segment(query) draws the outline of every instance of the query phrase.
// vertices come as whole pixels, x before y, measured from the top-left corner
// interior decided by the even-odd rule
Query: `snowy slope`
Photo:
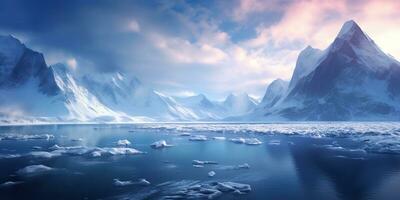
[[[268,85],[267,89],[263,98],[260,104],[259,105],[262,109],[269,108],[273,106],[277,103],[283,98],[288,89],[289,82],[288,84],[288,82],[281,79],[276,79]]]
[[[238,94],[232,94],[228,95],[226,99],[222,103],[222,104],[226,111],[226,116],[236,116],[245,114],[251,111],[257,107],[258,103],[256,100],[251,97],[246,93],[242,93]]]
[[[354,21],[348,21],[343,26],[335,40],[326,50],[322,51],[308,48],[300,54],[288,91],[280,101],[272,107],[254,114],[253,116],[261,116],[265,119],[282,117],[289,120],[400,120],[400,108],[399,104],[400,96],[400,63],[390,56],[386,55],[361,29]]]
[[[186,97],[174,97],[178,103],[190,109],[197,115],[199,120],[220,120],[226,117],[226,111],[224,107],[218,102],[214,102],[208,99],[205,95],[201,94],[198,95]]]

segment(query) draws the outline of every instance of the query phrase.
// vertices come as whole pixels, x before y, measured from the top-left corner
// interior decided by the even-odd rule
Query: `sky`
[[[400,59],[400,1],[392,0],[339,0],[335,1],[289,0],[169,0],[135,0],[129,1],[95,0],[71,0],[67,1],[51,0],[1,0],[0,5],[0,34],[5,35],[12,34],[31,48],[44,53],[47,64],[64,63],[77,73],[94,73],[122,72],[130,76],[135,76],[145,84],[157,90],[173,96],[188,96],[202,93],[213,99],[224,99],[228,94],[246,92],[255,97],[262,97],[268,84],[278,78],[290,80],[299,52],[309,45],[324,50],[334,39],[344,22],[351,19],[355,20],[361,27],[384,51],[398,59]]]

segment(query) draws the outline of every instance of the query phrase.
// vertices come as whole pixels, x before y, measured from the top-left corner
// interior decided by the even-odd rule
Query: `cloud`
[[[140,27],[139,23],[135,20],[132,20],[128,22],[127,26],[127,30],[133,32],[138,33],[136,32],[140,32]]]
[[[71,58],[66,61],[68,67],[69,67],[74,70],[76,70],[77,66],[77,62],[75,58]]]

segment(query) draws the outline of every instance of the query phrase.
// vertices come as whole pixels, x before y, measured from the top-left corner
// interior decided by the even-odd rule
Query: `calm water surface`
[[[122,199],[126,198],[139,199],[161,199],[166,192],[175,190],[171,185],[200,182],[199,183],[231,181],[250,185],[252,189],[250,193],[242,195],[228,193],[223,195],[218,199],[377,199],[400,199],[400,156],[396,154],[380,154],[368,153],[358,150],[360,144],[344,138],[319,138],[279,135],[268,135],[249,133],[231,133],[191,132],[192,135],[200,134],[211,138],[215,136],[224,136],[228,140],[189,141],[187,136],[179,136],[180,132],[155,129],[139,129],[132,125],[51,125],[47,126],[28,126],[0,127],[0,135],[21,134],[53,134],[55,138],[26,140],[20,139],[0,140],[0,184],[11,180],[18,184],[0,187],[0,199]],[[24,156],[34,151],[47,151],[56,144],[60,146],[115,147],[118,140],[127,139],[132,143],[130,147],[147,153],[138,155],[124,155],[93,157],[86,155],[73,155],[65,154],[49,158]],[[27,166],[41,164],[54,169],[47,172],[29,175],[22,175],[16,172]],[[229,139],[238,137],[257,138],[264,143],[260,145],[249,145],[232,143]],[[148,186],[137,184],[122,186],[114,186],[114,179],[134,182],[143,178],[152,183]],[[192,167],[192,160],[216,160],[219,165],[206,165],[202,168]],[[151,149],[150,144],[159,140],[164,140],[175,146],[163,149]],[[250,169],[232,169],[232,167],[245,163],[250,165]],[[216,175],[212,177],[207,176],[209,171],[215,171]]]

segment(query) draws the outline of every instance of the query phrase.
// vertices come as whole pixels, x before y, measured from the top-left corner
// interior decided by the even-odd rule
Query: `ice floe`
[[[191,134],[186,132],[179,134],[179,136],[191,136]]]
[[[190,137],[189,140],[192,141],[207,141],[208,139],[206,136],[202,135],[194,135]]]
[[[212,138],[215,140],[226,140],[226,137],[218,136]]]
[[[118,140],[117,145],[122,146],[127,146],[131,145],[131,142],[129,140],[125,139],[121,140]]]
[[[120,155],[134,155],[141,154],[145,153],[133,148],[123,147],[96,147],[74,146],[67,146],[67,147],[55,145],[52,147],[50,147],[51,152],[50,153],[57,155],[63,154],[70,155],[78,155],[85,156],[85,155],[93,157],[107,156]]]
[[[1,184],[0,183],[0,187],[9,187],[15,185],[23,183],[20,181],[7,181],[5,182]]]
[[[34,135],[28,134],[5,134],[7,135],[2,135],[0,136],[0,140],[49,140],[54,139],[54,135],[48,134],[38,134]]]
[[[193,160],[192,163],[194,165],[202,165],[215,164],[213,165],[218,164],[216,161],[205,161],[197,160]]]
[[[220,182],[198,183],[191,184],[188,182],[179,182],[172,186],[166,191],[166,195],[164,195],[162,199],[215,199],[220,197],[225,194],[229,193],[236,194],[246,194],[251,192],[251,186],[247,184],[236,183],[234,182]]]
[[[146,186],[152,184],[147,180],[142,178],[137,181],[129,181],[131,180],[126,181],[122,181],[118,179],[114,179],[113,182],[114,180],[113,184],[116,186],[120,186],[137,185]]]
[[[225,165],[219,167],[218,169],[225,170],[235,170],[246,169],[250,169],[250,165],[247,163],[243,163],[245,164],[233,165],[227,165],[223,166]]]
[[[131,181],[122,181],[118,179],[114,179],[113,182],[114,180],[113,184],[116,186],[124,186],[131,185],[134,183]]]
[[[238,138],[234,138],[230,139],[230,141],[236,143],[241,144],[254,145],[258,145],[262,144],[262,142],[256,138],[244,138],[240,137]]]
[[[211,172],[208,172],[208,176],[211,177],[213,177],[217,174],[213,171],[209,171]]]
[[[168,143],[164,140],[159,140],[161,141],[157,141],[151,144],[150,146],[153,148],[158,149],[167,147],[171,147],[174,145],[166,144]]]
[[[272,140],[267,143],[270,145],[280,145],[281,144],[280,140]]]
[[[235,134],[239,133],[244,134],[264,134],[277,135],[300,136],[306,136],[315,138],[330,137],[336,137],[347,138],[363,144],[362,148],[368,152],[387,153],[395,153],[400,154],[400,122],[297,122],[291,122],[289,123],[253,124],[199,124],[147,124],[139,125],[143,128],[152,129],[159,129],[177,132],[203,132],[208,133],[212,132],[217,133],[230,133]],[[241,142],[239,139],[235,142]]]
[[[25,176],[31,176],[39,174],[53,170],[53,168],[43,165],[29,165],[31,166],[27,166],[17,171],[17,174]]]

